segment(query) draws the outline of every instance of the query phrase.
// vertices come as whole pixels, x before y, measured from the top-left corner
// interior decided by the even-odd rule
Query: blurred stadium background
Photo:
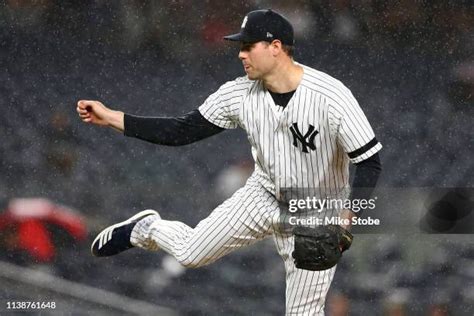
[[[384,168],[380,184],[389,187],[473,187],[474,165],[472,161],[474,62],[474,8],[471,1],[372,1],[368,0],[308,1],[152,1],[136,0],[104,1],[4,0],[0,5],[0,194],[4,215],[12,198],[40,196],[78,211],[87,228],[87,241],[65,235],[50,222],[39,221],[54,245],[53,256],[40,257],[18,246],[21,230],[18,225],[0,225],[0,291],[0,314],[7,314],[6,301],[57,301],[58,309],[50,314],[128,314],[233,315],[282,315],[284,311],[284,269],[271,241],[266,241],[198,270],[184,270],[163,253],[152,254],[136,250],[110,259],[93,259],[87,247],[98,229],[147,207],[157,209],[165,217],[194,225],[231,193],[252,168],[249,146],[242,131],[229,131],[195,144],[177,148],[165,148],[124,137],[112,131],[82,124],[74,112],[77,99],[98,99],[113,108],[140,115],[179,115],[197,107],[222,83],[244,74],[237,58],[238,48],[221,40],[222,35],[238,30],[243,15],[251,9],[270,7],[288,16],[297,31],[296,60],[331,74],[345,83],[359,100],[384,148],[381,153]],[[327,315],[387,315],[474,315],[474,250],[471,235],[411,235],[395,234],[359,235],[339,267],[327,303]]]

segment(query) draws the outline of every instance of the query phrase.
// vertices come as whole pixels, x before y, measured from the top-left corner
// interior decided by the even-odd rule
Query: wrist
[[[124,130],[124,112],[120,111],[110,110],[110,112],[107,119],[108,126],[115,129],[122,131]]]
[[[356,213],[348,209],[345,209],[341,211],[340,218],[342,219],[341,222],[343,224],[339,225],[346,230],[349,232],[352,226],[352,219],[357,217]]]

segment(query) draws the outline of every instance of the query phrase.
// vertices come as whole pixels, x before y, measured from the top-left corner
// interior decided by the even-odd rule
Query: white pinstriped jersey
[[[279,199],[282,189],[318,188],[338,192],[347,189],[349,185],[349,161],[355,163],[365,160],[380,150],[382,146],[375,138],[374,133],[364,113],[348,88],[339,81],[328,75],[302,64],[304,71],[303,77],[293,96],[283,111],[278,110],[270,94],[261,81],[250,80],[245,76],[224,84],[199,107],[200,113],[210,122],[220,127],[228,129],[240,126],[246,131],[252,148],[252,154],[255,161],[255,171],[260,183]]]
[[[365,160],[380,150],[381,146],[377,141],[367,119],[349,90],[341,82],[319,71],[304,66],[303,78],[289,102],[284,109],[274,104],[273,98],[260,81],[253,81],[244,76],[223,85],[199,107],[200,113],[212,123],[223,128],[243,128],[247,133],[255,163],[255,171],[246,184],[215,209],[193,229],[182,222],[164,220],[157,216],[150,216],[138,222],[131,234],[131,244],[149,250],[161,249],[172,255],[182,264],[189,267],[199,267],[213,262],[235,250],[252,244],[272,234],[278,251],[284,261],[286,273],[286,315],[323,315],[325,298],[335,271],[335,267],[322,271],[312,271],[296,268],[292,256],[294,249],[294,236],[288,232],[288,214],[280,202],[287,202],[286,190],[294,190],[300,195],[299,189],[317,189],[308,193],[308,197],[329,193],[333,197],[342,197],[340,193],[345,194],[349,185],[349,160],[355,163]],[[307,216],[305,211],[300,216]]]

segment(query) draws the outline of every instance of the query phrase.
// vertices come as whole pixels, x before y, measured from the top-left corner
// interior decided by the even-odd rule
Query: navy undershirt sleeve
[[[125,114],[124,119],[124,133],[126,136],[133,137],[160,145],[175,146],[179,146],[189,144],[216,134],[225,130],[213,124],[203,117],[197,109],[178,117],[143,117]]]
[[[351,195],[351,199],[362,199],[369,200],[375,188],[380,174],[382,169],[379,155],[376,153],[371,157],[356,164],[355,165],[356,167],[352,186]]]

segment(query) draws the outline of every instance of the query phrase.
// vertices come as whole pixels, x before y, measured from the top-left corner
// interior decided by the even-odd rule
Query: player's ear
[[[270,44],[270,47],[274,56],[276,56],[282,52],[282,44],[280,40],[276,39],[277,40],[273,40]]]

